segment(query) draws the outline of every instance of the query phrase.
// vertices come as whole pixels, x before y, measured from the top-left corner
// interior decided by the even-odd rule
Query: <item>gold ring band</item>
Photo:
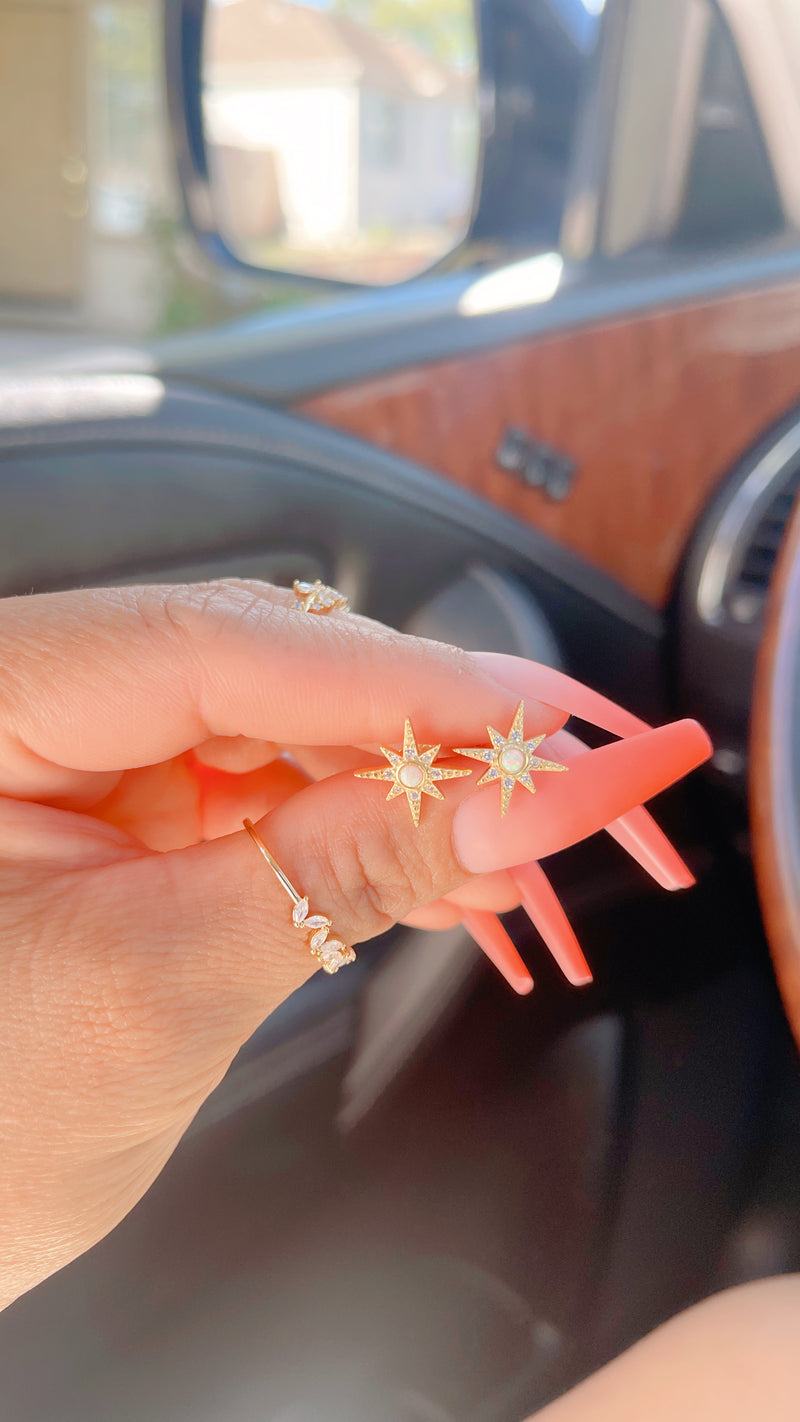
[[[249,818],[243,820],[244,827],[293,904],[292,917],[293,926],[301,932],[311,934],[307,945],[312,956],[316,958],[326,973],[334,974],[342,967],[355,961],[356,955],[352,947],[335,937],[330,937],[332,922],[326,915],[310,914],[308,898],[297,891],[273,856]]]

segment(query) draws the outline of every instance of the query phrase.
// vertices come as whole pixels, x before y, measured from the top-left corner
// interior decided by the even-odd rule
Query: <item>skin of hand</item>
[[[787,1275],[730,1289],[694,1306],[662,1326],[557,1401],[536,1413],[528,1422],[655,1422],[774,1422],[796,1422],[800,1389],[800,1364],[796,1353],[797,1321],[800,1314],[800,1275]]]
[[[398,745],[408,716],[420,744],[476,745],[487,724],[508,725],[523,694],[529,734],[556,732],[567,714],[530,697],[530,663],[502,674],[458,649],[410,638],[356,615],[318,617],[296,612],[286,590],[234,580],[194,586],[129,588],[34,596],[0,601],[0,911],[0,1307],[7,1304],[100,1239],[132,1208],[164,1165],[192,1118],[254,1028],[317,967],[292,928],[289,902],[240,825],[245,815],[254,819],[285,872],[348,943],[359,943],[493,870],[500,878],[472,891],[492,910],[509,906],[505,867],[547,854],[613,820],[707,758],[708,740],[695,722],[678,723],[592,751],[535,797],[537,805],[513,804],[500,833],[497,805],[470,777],[446,782],[444,802],[426,798],[418,831],[403,799],[386,804],[383,786],[351,775],[381,744]]]

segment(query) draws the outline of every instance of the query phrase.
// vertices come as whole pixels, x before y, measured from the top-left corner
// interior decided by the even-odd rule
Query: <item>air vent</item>
[[[696,607],[700,618],[707,626],[721,628],[726,624],[746,632],[751,641],[757,638],[770,579],[792,509],[800,488],[800,419],[795,413],[770,445],[764,442],[710,510],[704,538],[702,534],[697,551],[705,544],[697,582]]]
[[[752,624],[761,614],[778,554],[794,504],[800,490],[800,467],[794,470],[784,484],[776,490],[743,549],[738,573],[732,580],[728,595],[728,610],[731,617],[740,624]]]
[[[708,509],[686,563],[678,601],[678,631],[676,661],[683,714],[694,715],[707,727],[716,748],[713,766],[732,785],[744,790],[747,764],[751,692],[758,650],[762,640],[766,598],[777,559],[796,500],[800,497],[800,411],[794,411],[756,446],[732,475]]]

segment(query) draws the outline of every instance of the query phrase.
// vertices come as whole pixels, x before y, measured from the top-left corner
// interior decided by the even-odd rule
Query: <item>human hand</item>
[[[0,1042],[4,1077],[0,1119],[0,1305],[8,1302],[101,1238],[136,1203],[165,1163],[193,1116],[251,1032],[317,965],[298,946],[285,896],[240,827],[244,815],[256,820],[280,864],[347,942],[360,943],[490,869],[537,858],[616,819],[706,758],[708,739],[693,722],[676,723],[582,756],[566,776],[543,777],[535,800],[512,805],[501,832],[496,797],[468,778],[447,782],[444,802],[426,801],[417,831],[402,800],[395,804],[351,774],[380,743],[395,744],[408,716],[421,743],[478,744],[487,724],[509,724],[520,695],[520,667],[496,669],[459,650],[412,639],[355,616],[318,618],[291,611],[291,595],[263,584],[227,582],[184,588],[126,588],[13,599],[0,603]],[[567,714],[526,696],[526,734],[557,732]]]

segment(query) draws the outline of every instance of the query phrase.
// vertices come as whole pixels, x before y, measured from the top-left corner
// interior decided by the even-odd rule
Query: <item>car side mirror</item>
[[[400,0],[339,0],[317,5],[288,0],[191,0],[181,8],[179,42],[184,191],[194,229],[222,255],[240,267],[349,284],[389,285],[429,269],[462,244],[471,226],[481,152],[478,86],[478,38],[471,0],[444,0],[430,9]]]
[[[625,6],[610,0],[473,0],[392,0],[169,0],[165,3],[167,92],[178,167],[190,226],[207,252],[222,265],[247,273],[324,286],[391,285],[436,267],[503,262],[559,249],[569,202],[581,210],[586,206],[579,154],[596,128],[600,58],[619,47],[606,41],[609,17],[621,23]]]

